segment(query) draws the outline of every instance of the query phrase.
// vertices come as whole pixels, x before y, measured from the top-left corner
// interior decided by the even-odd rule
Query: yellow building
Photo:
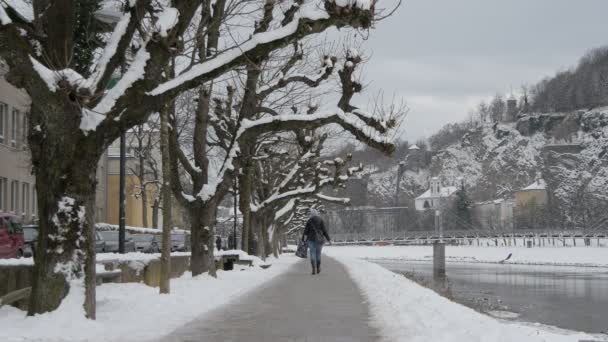
[[[543,179],[539,179],[527,187],[516,192],[515,191],[516,208],[522,209],[531,204],[544,207],[547,204],[548,198],[545,181]]]
[[[127,226],[140,227],[145,227],[143,215],[143,198],[141,195],[141,185],[139,177],[135,174],[138,170],[139,164],[138,159],[134,157],[132,148],[127,143],[126,168],[125,173],[126,177],[125,182],[125,223]],[[104,222],[111,224],[119,224],[120,158],[118,140],[108,148],[107,155],[107,169],[106,202],[107,214]],[[147,228],[161,228],[163,215],[162,208],[162,203],[159,203],[158,222],[158,226],[154,227],[153,220],[155,200],[157,196],[158,187],[150,181],[154,181],[151,174],[147,172],[145,181],[148,182],[146,186]],[[188,228],[183,210],[179,203],[174,199],[172,203],[172,226],[184,229]],[[153,153],[153,158],[160,157],[157,153]],[[160,161],[158,165],[160,168]]]

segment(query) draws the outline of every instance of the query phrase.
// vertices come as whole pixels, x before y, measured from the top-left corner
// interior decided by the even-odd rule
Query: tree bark
[[[84,261],[85,289],[85,300],[84,307],[87,318],[95,319],[95,266],[94,207],[96,184],[96,162],[98,158],[94,154],[73,159],[71,153],[52,153],[49,149],[55,152],[69,150],[76,147],[59,148],[50,144],[43,144],[37,139],[30,138],[30,146],[36,158],[35,168],[39,213],[39,238],[37,244],[32,283],[32,293],[28,310],[29,316],[55,310],[69,291],[69,280],[83,276],[82,264]],[[79,146],[75,141],[71,146]]]
[[[254,255],[253,244],[252,245],[253,237],[251,207],[251,200],[253,184],[253,175],[254,169],[253,162],[250,151],[248,149],[244,149],[244,153],[242,157],[242,165],[241,167],[242,171],[239,177],[239,205],[243,218],[241,249],[249,254]]]
[[[156,229],[160,228],[159,227],[158,225],[159,209],[160,205],[160,201],[162,198],[162,196],[159,196],[159,198],[155,198],[154,201],[153,206],[152,227]]]
[[[212,229],[215,219],[215,201],[210,201],[202,207],[194,206],[189,210],[189,214],[191,222],[191,267],[192,275],[195,276],[209,271],[210,259],[212,259],[213,253]]]
[[[168,122],[169,110],[165,109],[161,111],[161,152],[163,179],[163,184],[161,190],[163,193],[163,219],[161,253],[161,266],[160,289],[160,294],[170,293],[171,254],[171,237],[172,215],[172,205],[170,177],[169,176],[171,171],[170,167],[169,146],[169,127]],[[144,209],[144,213],[148,212]]]

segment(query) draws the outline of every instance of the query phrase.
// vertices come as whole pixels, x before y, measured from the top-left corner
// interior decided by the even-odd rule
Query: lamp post
[[[125,239],[126,235],[125,228],[125,204],[126,196],[125,192],[126,149],[126,135],[123,130],[120,137],[120,162],[119,166],[120,170],[119,175],[119,223],[118,246],[119,253],[124,254],[125,252]],[[114,26],[119,22],[123,14],[108,8],[107,10],[99,10],[94,13],[94,17],[101,22]],[[120,76],[124,75],[125,71],[125,66],[123,62],[120,69]],[[110,88],[118,82],[110,82]]]
[[[238,180],[236,176],[234,179],[234,194],[233,198],[234,202],[234,214],[233,235],[233,239],[232,244],[233,244],[232,248],[236,250],[238,245],[237,242],[237,192]]]
[[[120,165],[119,204],[119,253],[124,254],[125,252],[125,196],[125,185],[126,153],[126,138],[124,130],[120,137]]]
[[[400,181],[405,171],[406,161],[405,163],[405,160],[399,163],[398,168],[396,184],[395,201],[394,207],[398,207],[399,205],[399,195],[400,185]]]

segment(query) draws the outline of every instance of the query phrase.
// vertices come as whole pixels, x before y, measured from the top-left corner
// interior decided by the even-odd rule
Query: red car
[[[23,256],[25,245],[23,231],[21,225],[17,216],[9,214],[0,214],[0,258],[19,258]]]

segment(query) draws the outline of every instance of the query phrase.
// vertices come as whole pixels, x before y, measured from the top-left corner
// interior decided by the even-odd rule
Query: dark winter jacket
[[[326,228],[322,219],[318,216],[312,216],[307,222],[303,233],[302,240],[312,241],[316,241],[322,243],[326,242],[331,240],[327,232]]]

